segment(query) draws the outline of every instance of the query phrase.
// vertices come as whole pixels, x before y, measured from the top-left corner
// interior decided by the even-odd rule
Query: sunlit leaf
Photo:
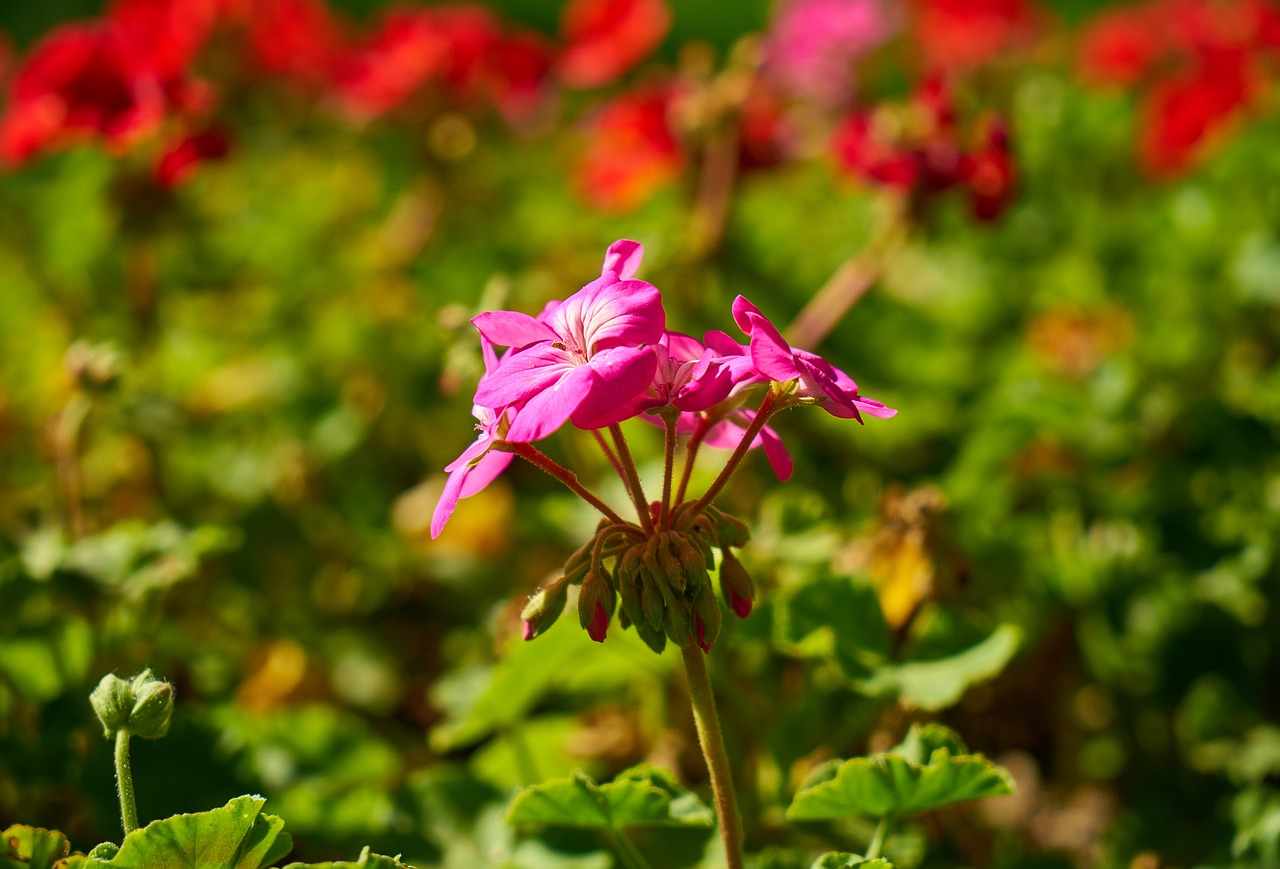
[[[964,753],[965,748],[956,735],[940,725],[914,726],[902,744],[887,752],[823,767],[811,782],[798,793],[786,814],[796,820],[834,819],[858,815],[877,817],[899,817],[976,798],[1012,794],[1013,780],[1006,771],[981,755]]]
[[[892,694],[923,709],[932,710],[943,709],[957,702],[970,685],[990,679],[1001,672],[1018,649],[1022,635],[1017,627],[1010,625],[1002,625],[985,639],[960,653],[942,659],[885,665],[877,669],[873,675],[858,682],[859,688],[873,695]]]
[[[414,868],[400,862],[398,858],[385,857],[371,853],[370,847],[365,846],[356,862],[349,861],[314,863],[296,863],[288,864],[284,869],[412,869]]]
[[[596,829],[620,830],[632,826],[710,826],[713,820],[712,811],[692,794],[678,787],[667,772],[643,764],[623,772],[612,782],[599,786],[583,773],[528,788],[517,795],[508,813],[508,822],[514,825],[552,825]]]

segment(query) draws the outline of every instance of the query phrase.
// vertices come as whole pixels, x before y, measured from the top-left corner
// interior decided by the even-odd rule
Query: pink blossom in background
[[[858,61],[886,41],[897,30],[898,20],[887,0],[791,0],[782,5],[767,39],[765,51],[765,68],[794,95],[828,105],[834,105],[847,101],[853,89],[853,73]]]
[[[486,341],[514,349],[478,385],[475,404],[495,408],[514,406],[519,412],[505,438],[513,442],[530,442],[547,437],[569,420],[581,428],[598,428],[617,422],[618,408],[626,406],[651,384],[658,363],[652,346],[664,336],[666,318],[658,289],[647,282],[631,279],[639,265],[643,250],[636,241],[620,240],[608,248],[601,277],[557,305],[549,306],[539,318],[512,311],[487,312],[472,320]]]

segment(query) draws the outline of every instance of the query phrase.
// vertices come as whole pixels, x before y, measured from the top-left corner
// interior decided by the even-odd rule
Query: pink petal
[[[751,336],[753,324],[747,315],[752,314],[768,322],[760,310],[743,296],[739,295],[735,299],[731,307],[732,314],[736,324],[745,333]]]
[[[471,467],[465,476],[459,497],[464,498],[471,497],[485,488],[509,466],[514,457],[511,453],[499,451],[490,451],[483,456],[478,463]]]
[[[569,374],[577,366],[568,351],[543,343],[511,353],[504,357],[496,369],[484,376],[479,383],[473,402],[483,407],[498,408],[519,404],[544,391]]]
[[[885,419],[891,418],[899,412],[895,409],[889,408],[882,403],[874,400],[859,396],[853,400],[855,405],[863,412],[874,417]]]
[[[464,467],[450,474],[433,513],[430,531],[433,539],[438,538],[457,505],[468,469]]]
[[[605,257],[602,275],[613,273],[620,279],[627,279],[632,277],[638,269],[643,255],[643,247],[639,242],[624,239],[615,242],[609,247]]]
[[[785,482],[791,477],[794,470],[792,460],[786,447],[777,433],[771,426],[765,424],[760,433],[760,437],[763,442],[763,448],[767,459],[774,473],[780,481]]]
[[[547,437],[563,425],[583,401],[591,390],[595,374],[589,366],[581,366],[573,369],[529,398],[520,409],[507,433],[506,440],[514,442],[532,442]]]
[[[642,397],[652,382],[658,364],[653,348],[617,347],[598,353],[584,367],[592,371],[593,379],[588,392],[572,417],[574,424],[580,428],[591,429],[613,424],[635,415],[630,405],[638,397]]]
[[[751,358],[756,371],[774,381],[784,382],[802,377],[803,372],[788,344],[768,320],[756,314],[746,313],[743,317],[749,321],[751,339],[750,346]]]
[[[465,449],[460,456],[443,469],[450,473],[474,464],[484,456],[492,444],[492,439],[486,436],[482,436]]]
[[[649,283],[634,280],[614,281],[603,278],[591,283],[567,299],[550,314],[548,324],[560,335],[562,340],[589,356],[612,347],[656,344],[665,332],[665,312],[662,305],[660,292]]]
[[[519,348],[541,341],[554,341],[559,338],[547,325],[526,314],[510,311],[497,311],[483,313],[473,318],[472,322],[484,338],[496,345]]]

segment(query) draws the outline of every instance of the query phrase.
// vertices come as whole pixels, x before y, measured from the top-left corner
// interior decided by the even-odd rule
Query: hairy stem
[[[628,445],[619,425],[615,424],[609,428],[623,472],[623,478],[629,493],[636,507],[642,528],[648,533],[653,531],[653,525],[647,499],[646,500],[636,466]]]
[[[558,480],[568,488],[598,510],[612,522],[623,525],[628,524],[623,519],[598,497],[586,489],[578,480],[577,475],[560,465],[530,444],[501,441],[494,443],[491,449],[510,452],[526,460]]]
[[[742,826],[733,785],[731,770],[722,735],[704,654],[695,644],[690,643],[681,648],[699,741],[708,769],[726,857],[726,869],[740,869],[744,866]]]
[[[675,417],[666,416],[664,420],[664,467],[663,490],[659,528],[666,530],[669,526],[675,451],[677,438]]]
[[[772,387],[758,408],[752,421],[746,430],[741,440],[719,474],[708,489],[691,508],[694,513],[700,512],[710,505],[734,474],[749,450],[752,442],[776,410],[776,397]]]
[[[711,426],[711,420],[704,416],[699,416],[697,424],[686,447],[684,464],[678,489],[674,499],[676,504],[683,503],[690,480],[696,457],[701,444]]]
[[[123,830],[126,836],[138,828],[138,819],[129,750],[130,733],[122,728],[116,731],[115,752],[115,761]]]
[[[91,406],[91,399],[82,391],[75,391],[57,418],[54,439],[55,462],[61,491],[67,532],[72,540],[78,540],[86,534],[86,523],[84,511],[82,478],[79,453],[83,425]]]

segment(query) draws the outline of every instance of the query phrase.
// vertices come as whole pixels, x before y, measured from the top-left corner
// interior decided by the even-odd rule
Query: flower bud
[[[665,603],[664,598],[658,586],[658,582],[646,568],[640,571],[641,582],[640,584],[641,602],[646,623],[654,630],[661,633],[665,622]]]
[[[607,632],[608,624],[616,606],[616,595],[604,574],[596,570],[590,570],[584,578],[578,600],[578,607],[580,623],[594,641],[603,642]]]
[[[697,586],[706,582],[708,575],[708,569],[705,557],[699,545],[690,537],[686,535],[672,535],[675,540],[673,546],[679,559],[683,571],[689,582]]]
[[[662,572],[663,577],[672,589],[683,591],[687,586],[688,581],[682,561],[673,551],[673,535],[664,533],[655,538],[657,542],[656,549],[657,562]]]
[[[694,613],[694,639],[704,652],[708,652],[719,634],[722,620],[718,601],[709,590],[705,590],[695,598],[693,607]]]
[[[720,572],[720,587],[723,598],[731,610],[740,618],[746,618],[751,612],[755,593],[754,584],[745,568],[728,547],[722,550],[722,560]]]
[[[153,678],[151,671],[147,668],[129,683],[111,674],[103,678],[90,696],[90,702],[104,729],[104,735],[109,739],[122,730],[131,735],[149,739],[162,738],[169,730],[173,709],[173,691],[170,683]]]
[[[563,577],[545,588],[539,589],[528,601],[521,613],[524,624],[523,638],[527,641],[543,634],[555,623],[564,610],[567,602],[567,591],[569,583]]]
[[[691,627],[688,613],[686,609],[685,601],[679,600],[672,605],[667,607],[664,628],[666,635],[676,644],[684,646],[691,634]]]
[[[716,537],[721,546],[743,547],[750,539],[750,529],[742,520],[715,509],[714,518],[716,522]]]

